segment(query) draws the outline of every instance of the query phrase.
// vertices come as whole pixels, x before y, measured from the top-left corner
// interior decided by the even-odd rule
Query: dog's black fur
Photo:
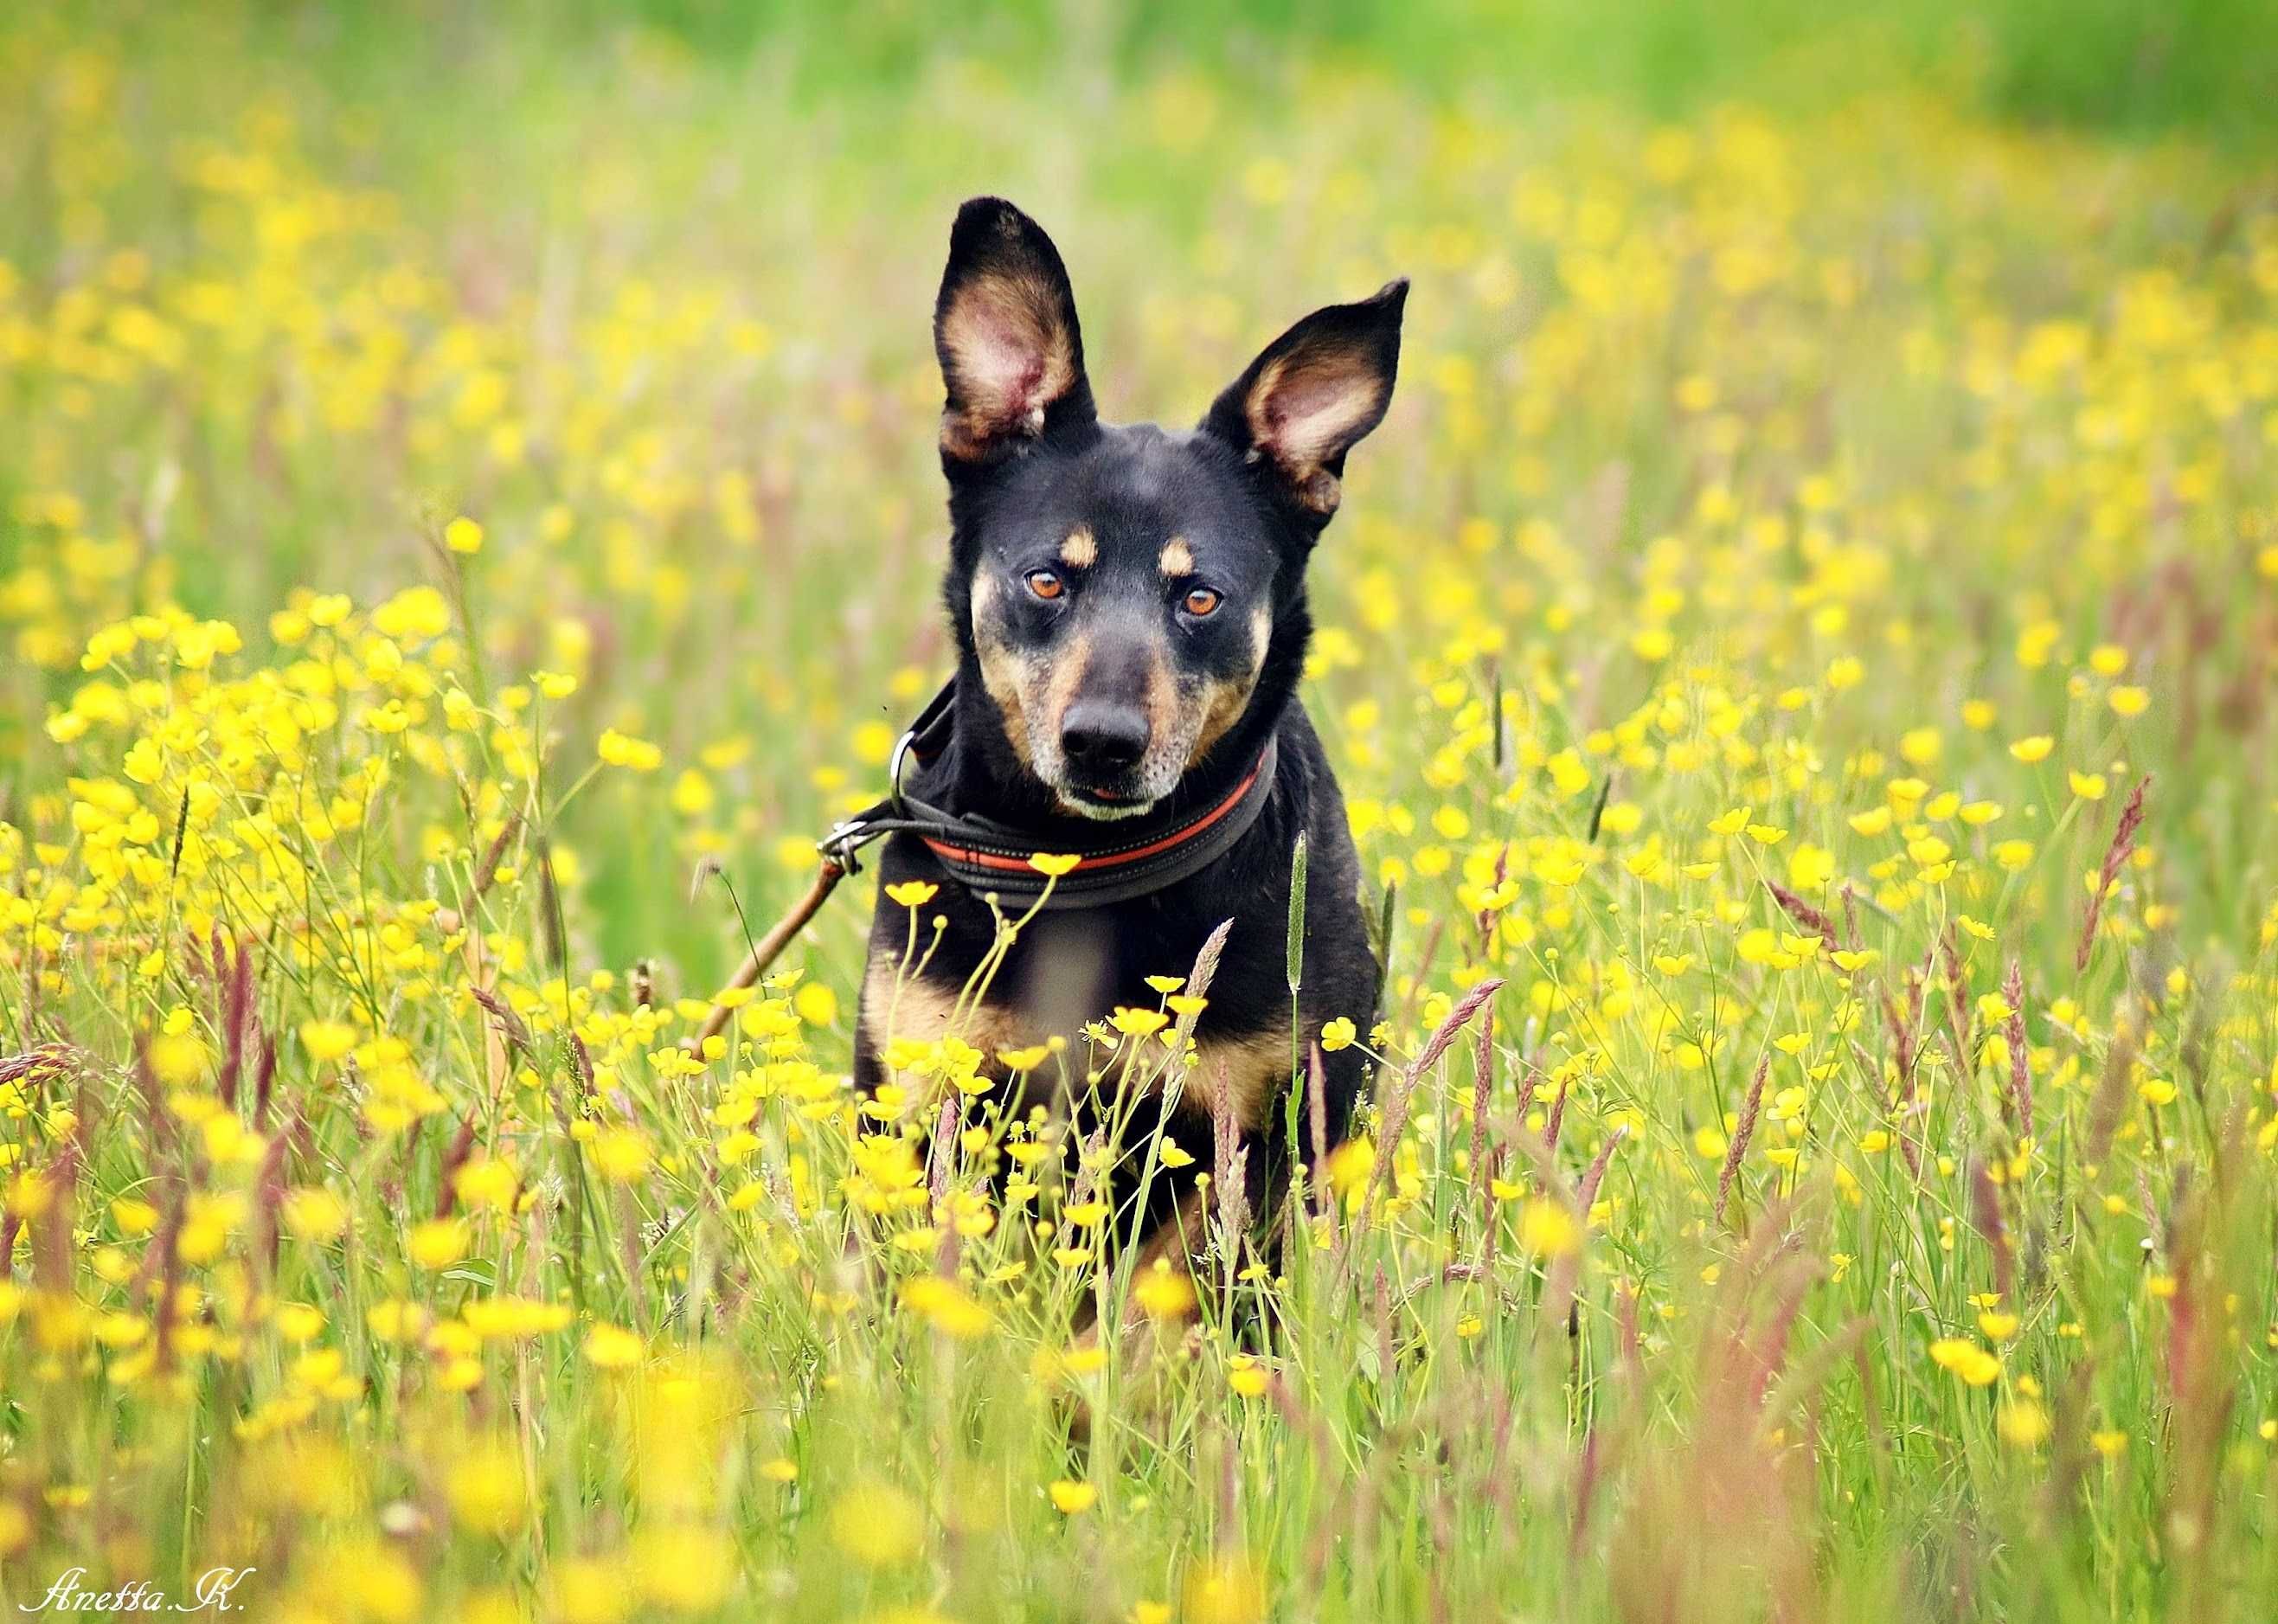
[[[1150,895],[1100,908],[1042,913],[1022,929],[965,1038],[984,1052],[1059,1035],[1070,1038],[1066,1072],[1083,1079],[1082,1023],[1121,1005],[1156,1007],[1146,977],[1185,975],[1219,923],[1235,922],[1195,1032],[1204,1060],[1185,1090],[1180,1142],[1197,1157],[1150,1206],[1166,1222],[1195,1173],[1210,1168],[1215,1062],[1261,1069],[1231,1078],[1254,1210],[1267,1211],[1290,1161],[1285,1110],[1292,1081],[1285,948],[1294,840],[1303,831],[1309,851],[1301,1024],[1308,1048],[1333,1015],[1370,1028],[1380,974],[1365,931],[1357,864],[1337,782],[1296,690],[1311,629],[1303,571],[1337,500],[1346,450],[1380,420],[1392,394],[1406,284],[1395,282],[1368,301],[1318,310],[1267,348],[1189,433],[1097,421],[1067,276],[1050,238],[1009,203],[976,198],[958,213],[935,321],[947,395],[941,438],[952,530],[944,597],[959,651],[953,742],[915,785],[932,804],[1035,831],[1038,850],[1058,850],[1052,836],[1150,807],[1158,814],[1212,806],[1241,781],[1271,734],[1279,740],[1272,793],[1255,824],[1208,869]],[[855,1061],[858,1086],[883,1084],[886,1009],[910,918],[882,889],[909,879],[939,884],[920,922],[921,951],[936,914],[948,922],[919,979],[897,1002],[896,1035],[932,1038],[926,1014],[953,1000],[996,939],[996,919],[913,836],[898,834],[883,848]],[[1364,1079],[1358,1049],[1326,1054],[1326,1142],[1343,1138]],[[1313,1136],[1303,1089],[1299,1153]],[[1030,1078],[1032,1095],[1052,1086],[1051,1064]]]

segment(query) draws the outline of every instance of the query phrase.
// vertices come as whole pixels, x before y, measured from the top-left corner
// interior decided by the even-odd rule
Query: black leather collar
[[[889,766],[891,790],[886,798],[835,826],[818,848],[852,873],[860,847],[892,833],[917,835],[952,878],[976,893],[994,892],[1006,907],[1023,909],[1041,900],[1046,910],[1094,908],[1142,897],[1191,877],[1227,853],[1257,820],[1273,787],[1278,755],[1272,733],[1250,767],[1227,793],[1207,805],[1168,818],[1154,816],[1100,824],[1097,831],[1063,828],[1043,836],[982,816],[956,815],[924,801],[902,787],[908,762],[936,760],[950,744],[954,724],[956,685],[953,678],[931,700],[898,742]],[[1075,857],[1073,869],[1049,877],[1029,862],[1039,854]]]

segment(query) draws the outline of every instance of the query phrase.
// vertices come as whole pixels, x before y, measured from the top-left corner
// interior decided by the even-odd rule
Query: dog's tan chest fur
[[[903,977],[893,961],[876,959],[867,970],[860,1016],[864,1038],[883,1060],[895,1040],[927,1045],[952,1036],[982,1053],[982,1072],[1000,1080],[1007,1074],[998,1055],[1043,1043],[1052,1026],[1002,1002],[959,998],[914,977]],[[1257,1129],[1290,1076],[1290,1043],[1286,1027],[1236,1038],[1204,1037],[1195,1039],[1193,1064],[1185,1066],[1180,1107],[1207,1118],[1215,1115],[1221,1096],[1245,1132]],[[1165,1085],[1183,1063],[1150,1038],[1124,1040],[1146,1044],[1127,1074],[1152,1093]],[[1080,1035],[1066,1046],[1065,1076],[1082,1078],[1089,1046]],[[1112,1051],[1090,1049],[1089,1064],[1094,1069],[1118,1066]],[[1036,1074],[1047,1081],[1064,1075],[1056,1062],[1049,1062]]]

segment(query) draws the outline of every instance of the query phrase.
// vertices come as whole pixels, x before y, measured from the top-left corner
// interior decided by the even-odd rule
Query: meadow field
[[[0,1606],[45,1610],[127,1585],[273,1621],[613,1624],[637,1619],[1253,1624],[1255,1620],[2267,1620],[2278,1613],[2278,180],[2254,74],[2278,38],[2253,5],[2177,5],[2149,49],[2097,50],[2145,8],[2015,4],[1965,27],[1911,2],[1874,32],[1724,33],[1692,0],[1597,31],[1558,5],[1266,6],[1242,19],[1028,4],[972,19],[923,9],[64,4],[0,11]],[[1307,701],[1342,779],[1387,972],[1380,1022],[1332,1031],[1374,1057],[1360,1126],[1265,1213],[1222,1186],[1194,1277],[1134,1269],[1097,1167],[1190,1154],[1138,1081],[1182,1064],[1193,965],[1161,965],[1164,1001],[1099,1029],[1130,1132],[1068,1155],[1062,1122],[1006,1114],[959,1042],[906,1049],[888,1095],[858,1099],[846,1078],[869,889],[850,883],[708,1046],[687,1046],[754,936],[806,886],[829,820],[876,797],[896,733],[950,667],[930,306],[954,208],[983,190],[1021,201],[1066,253],[1105,415],[1184,423],[1296,315],[1412,277],[1399,392],[1316,556]],[[1074,1337],[1084,1300],[1131,1335]]]

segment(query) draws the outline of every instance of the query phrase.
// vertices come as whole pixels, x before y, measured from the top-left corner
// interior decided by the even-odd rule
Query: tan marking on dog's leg
[[[1025,1046],[1016,1015],[985,1000],[967,1002],[960,1011],[956,996],[913,976],[902,977],[898,960],[882,955],[872,958],[866,970],[860,1016],[866,1037],[883,1068],[888,1046],[896,1038],[926,1044],[953,1035],[985,1055],[983,1069],[990,1071],[998,1051]]]
[[[1062,563],[1074,569],[1089,569],[1097,562],[1097,547],[1095,536],[1088,527],[1079,526],[1069,533],[1060,545],[1059,555]]]
[[[1196,1042],[1196,1063],[1189,1072],[1181,1106],[1190,1107],[1206,1117],[1213,1115],[1221,1087],[1225,1090],[1235,1122],[1245,1131],[1256,1131],[1265,1123],[1266,1110],[1289,1089],[1293,1074],[1291,1046],[1287,1030],[1271,1030],[1235,1038],[1203,1039]]]
[[[1189,543],[1181,537],[1173,536],[1164,546],[1158,556],[1158,572],[1166,578],[1175,578],[1192,574],[1195,570],[1194,557]]]

